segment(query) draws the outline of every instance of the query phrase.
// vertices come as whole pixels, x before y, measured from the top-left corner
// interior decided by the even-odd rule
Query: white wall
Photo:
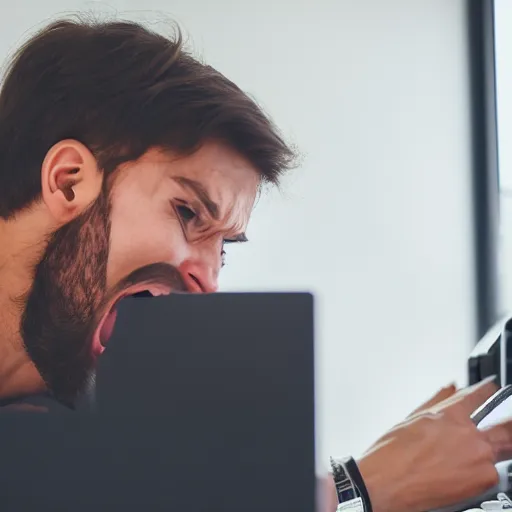
[[[473,313],[474,302],[469,149],[469,108],[463,0],[293,0],[207,0],[111,0],[108,4],[122,11],[145,8],[144,14],[129,13],[129,17],[158,19],[157,9],[180,21],[204,58],[257,97],[304,155],[304,165],[286,181],[282,194],[270,193],[261,200],[249,231],[250,246],[231,249],[222,282],[224,290],[312,290],[318,298],[318,423],[319,461],[324,462],[329,454],[358,453],[439,387],[453,380],[466,383],[466,357],[474,340]],[[0,39],[2,52],[17,41],[22,32],[56,12],[85,6],[97,8],[101,2],[16,0],[0,17]]]
[[[511,92],[512,82],[512,65],[511,61],[512,53],[512,35],[511,31],[512,23],[512,3],[506,0],[495,0],[495,6],[496,78],[498,122],[499,161],[500,171],[500,250],[499,254],[501,266],[500,271],[500,281],[501,309],[507,313],[512,311],[512,250],[512,149],[509,144],[512,139],[512,96]]]

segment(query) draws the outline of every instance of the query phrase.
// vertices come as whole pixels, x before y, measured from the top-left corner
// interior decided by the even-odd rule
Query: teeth
[[[148,290],[144,290],[133,294],[132,296],[135,297],[151,297],[154,295]]]
[[[148,288],[147,291],[150,294],[154,297],[164,295],[166,295],[165,291],[158,287],[154,288]]]
[[[158,286],[154,286],[156,287],[148,287],[135,292],[130,294],[130,296],[135,297],[155,297],[169,294],[166,290]]]

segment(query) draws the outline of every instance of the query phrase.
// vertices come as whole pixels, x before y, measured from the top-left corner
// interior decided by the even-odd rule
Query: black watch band
[[[356,509],[359,507],[355,504],[359,502],[365,512],[372,512],[372,508],[370,498],[364,482],[356,462],[352,457],[348,457],[338,460],[331,459],[331,464],[339,505],[350,504],[350,508]]]

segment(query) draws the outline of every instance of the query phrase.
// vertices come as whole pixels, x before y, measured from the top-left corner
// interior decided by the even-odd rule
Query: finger
[[[493,426],[489,428],[482,430],[482,433],[490,444],[494,452],[495,462],[498,462],[512,458],[512,420],[510,420]]]
[[[455,395],[457,391],[456,385],[452,383],[448,386],[441,389],[432,397],[412,412],[408,417],[411,417],[415,415],[425,411]]]
[[[442,411],[448,413],[453,413],[458,417],[465,418],[469,417],[473,412],[498,390],[498,386],[494,382],[495,377],[491,377],[469,387],[461,390],[450,398],[433,407],[434,412],[438,412]]]

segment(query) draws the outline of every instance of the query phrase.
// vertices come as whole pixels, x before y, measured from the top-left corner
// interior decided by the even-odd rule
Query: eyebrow
[[[205,187],[199,182],[195,180],[181,176],[171,178],[176,182],[182,186],[192,191],[204,205],[207,210],[214,220],[219,220],[219,205],[213,201]],[[247,242],[248,239],[245,233],[241,233],[231,239],[226,241],[227,243],[234,242],[240,243]]]
[[[219,220],[219,208],[218,204],[213,201],[210,196],[208,192],[203,185],[199,182],[195,180],[189,178],[183,177],[173,177],[172,179],[182,186],[192,191],[198,198],[202,202],[209,213],[215,220]]]

